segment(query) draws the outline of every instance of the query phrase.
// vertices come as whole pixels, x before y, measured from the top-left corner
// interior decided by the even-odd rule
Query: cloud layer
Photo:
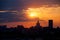
[[[60,5],[60,0],[1,0],[0,3],[0,7],[1,5],[0,10],[16,10],[20,8],[20,9],[25,8],[28,6],[31,6],[34,5],[32,6],[37,5],[39,6],[44,5],[50,5],[51,6],[56,5]]]
[[[52,7],[59,6],[60,6],[60,0],[1,0],[0,3],[0,10],[7,10],[12,11],[16,10],[20,13],[16,13],[18,14],[12,12],[0,11],[0,20],[1,24],[3,22],[7,22],[20,21],[26,21],[26,20],[28,21],[30,21],[26,19],[24,15],[26,15],[22,13],[22,12],[23,9],[27,9],[29,7],[38,7],[46,5],[49,7],[50,7],[54,6]],[[24,19],[24,20],[23,20],[23,19]]]

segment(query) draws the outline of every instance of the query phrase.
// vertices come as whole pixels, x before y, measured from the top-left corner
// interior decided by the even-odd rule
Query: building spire
[[[38,18],[36,25],[36,28],[40,28],[40,23]]]
[[[37,22],[36,26],[40,26],[40,23],[38,19]]]

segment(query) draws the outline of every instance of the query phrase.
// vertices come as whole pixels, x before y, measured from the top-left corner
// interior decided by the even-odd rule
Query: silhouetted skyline
[[[17,38],[17,40],[19,39],[20,40],[24,39],[24,40],[28,39],[29,40],[31,39],[34,40],[32,39],[37,40],[39,37],[39,40],[58,40],[59,39],[60,40],[60,34],[59,36],[60,32],[60,28],[59,27],[55,28],[53,28],[53,20],[48,20],[48,25],[50,26],[46,27],[42,27],[40,24],[39,19],[34,27],[33,26],[29,28],[24,28],[24,26],[22,25],[17,25],[17,27],[13,28],[7,28],[7,25],[4,25],[0,26],[0,33],[3,33],[1,34],[0,34],[1,36],[0,37],[3,37],[1,38],[0,39],[6,40],[9,39],[7,40],[12,39],[10,40],[14,39],[13,40]]]
[[[36,24],[34,26],[32,24],[31,28],[32,26],[34,27],[35,26],[37,28],[45,28],[41,25],[39,24],[41,24],[40,21],[41,20],[37,20]],[[54,25],[53,20],[48,20],[48,26],[44,26],[50,28],[54,28],[53,23]],[[6,27],[7,29],[7,25],[0,25],[2,27]],[[24,27],[23,25],[17,25],[17,27],[23,26]],[[14,28],[16,27],[11,27]],[[57,27],[58,27],[58,26],[57,25]]]

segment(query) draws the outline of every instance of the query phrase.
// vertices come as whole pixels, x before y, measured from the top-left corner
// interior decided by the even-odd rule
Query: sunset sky
[[[39,17],[40,23],[43,27],[44,26],[48,26],[48,20],[52,19],[54,22],[54,27],[59,26],[60,26],[60,0],[1,0],[0,3],[0,25],[6,25],[10,27],[20,25],[24,25],[24,27],[28,28],[32,26],[35,26],[38,19]]]

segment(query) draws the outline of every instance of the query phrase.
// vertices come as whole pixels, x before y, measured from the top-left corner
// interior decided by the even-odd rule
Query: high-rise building
[[[53,20],[49,20],[48,25],[49,28],[53,28]]]

